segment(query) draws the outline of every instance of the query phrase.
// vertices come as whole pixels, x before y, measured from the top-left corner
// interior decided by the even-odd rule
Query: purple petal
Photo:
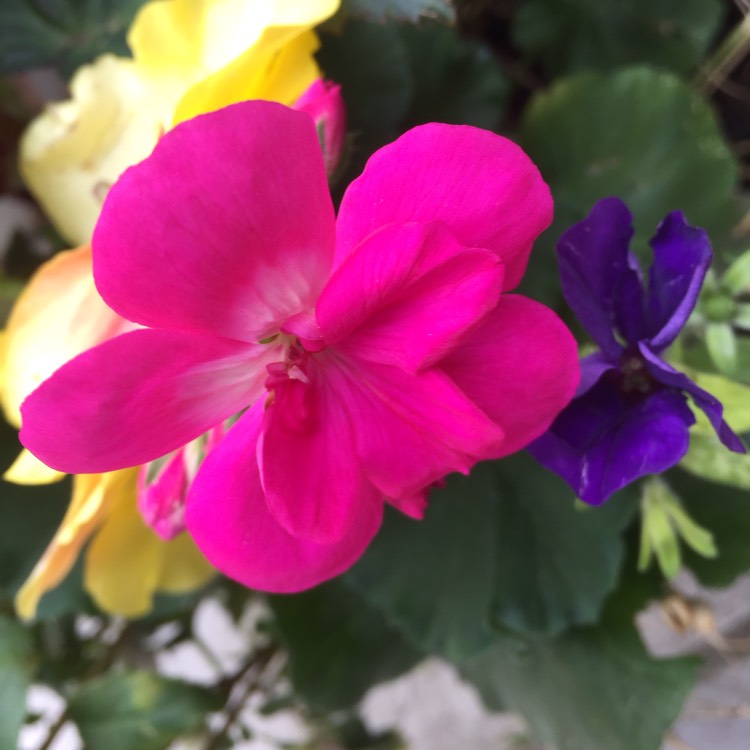
[[[575,225],[563,234],[557,245],[558,260],[563,292],[567,302],[579,320],[606,355],[615,360],[621,353],[622,347],[615,338],[613,330],[619,323],[634,341],[641,337],[642,319],[642,292],[637,267],[629,251],[629,243],[633,234],[631,214],[623,202],[616,198],[608,198],[597,202],[586,220]],[[622,297],[623,303],[617,301]]]
[[[579,397],[591,389],[598,381],[604,373],[610,370],[617,369],[617,364],[612,363],[602,352],[597,352],[580,359],[580,366],[581,378],[575,395]]]
[[[689,443],[688,428],[695,420],[682,394],[666,390],[657,392],[642,401],[633,402],[625,397],[606,376],[583,396],[575,400],[561,414],[547,433],[533,443],[529,450],[539,462],[565,479],[582,500],[595,505],[601,504],[613,493],[642,476],[659,473],[676,464],[687,451]]]
[[[746,449],[739,437],[735,434],[723,418],[723,407],[720,401],[706,391],[702,389],[687,376],[673,368],[656,355],[646,344],[640,343],[639,348],[650,374],[662,384],[688,393],[699,408],[704,412],[714,428],[721,442],[732,451],[745,454]]]
[[[672,212],[661,222],[651,243],[654,253],[653,264],[649,272],[648,317],[653,333],[648,336],[652,350],[659,351],[670,345],[682,328],[694,307],[704,279],[712,259],[711,245],[704,230],[689,226],[681,212]]]

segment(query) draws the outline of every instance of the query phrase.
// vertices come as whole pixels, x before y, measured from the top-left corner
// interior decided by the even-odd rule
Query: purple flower
[[[583,501],[599,505],[613,493],[641,476],[659,473],[678,463],[689,447],[689,427],[696,421],[685,396],[706,414],[722,443],[734,452],[746,452],[743,444],[723,419],[722,403],[660,358],[688,320],[713,256],[706,232],[689,225],[680,211],[669,214],[660,224],[652,241],[653,259],[646,285],[637,259],[628,247],[633,234],[631,213],[617,197],[598,201],[587,219],[573,226],[561,237],[557,249],[564,298],[601,350],[581,361],[581,382],[574,400],[560,414],[547,432],[529,447],[536,459],[567,481]]]

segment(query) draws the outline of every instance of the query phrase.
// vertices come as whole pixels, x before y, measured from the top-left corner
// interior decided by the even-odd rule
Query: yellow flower
[[[111,612],[135,618],[149,611],[155,591],[185,592],[205,584],[216,573],[186,534],[166,544],[141,520],[136,505],[137,468],[108,474],[75,476],[72,501],[55,536],[17,596],[16,605],[20,617],[33,618],[41,595],[58,584],[68,573],[88,540],[83,584],[100,607]],[[92,277],[90,248],[86,246],[57,255],[35,274],[16,303],[3,336],[3,376],[0,380],[0,401],[10,423],[20,426],[19,408],[23,398],[58,367],[73,356],[134,326],[109,309],[97,294]],[[40,484],[63,477],[24,451],[4,477],[20,484]]]
[[[337,11],[340,0],[157,0],[143,6],[128,35],[133,60],[106,55],[80,70],[71,81],[71,100],[54,105],[32,123],[21,143],[21,171],[28,185],[63,235],[78,244],[89,241],[108,188],[127,167],[147,156],[163,132],[179,121],[247,98],[265,98],[291,105],[321,75],[312,56],[319,43],[311,28]],[[186,534],[166,543],[157,537],[139,516],[136,505],[136,469],[119,472],[75,477],[72,502],[51,544],[18,595],[16,605],[21,617],[33,617],[40,597],[65,577],[89,538],[84,577],[85,587],[103,609],[130,617],[147,613],[155,591],[183,592],[204,584],[214,572]],[[93,285],[90,248],[84,247],[56,256],[39,270],[17,302],[0,343],[3,355],[0,383],[0,401],[10,423],[19,426],[21,400],[69,358],[132,327],[104,304]],[[8,480],[30,484],[54,481],[61,476],[24,451],[5,476]]]
[[[147,156],[162,133],[177,122],[245,99],[260,98],[291,104],[321,75],[312,55],[319,44],[312,28],[336,12],[341,0],[156,0],[145,5],[138,14],[127,37],[134,59],[106,55],[79,70],[71,82],[71,100],[53,105],[30,125],[21,142],[20,168],[25,181],[60,232],[75,245],[89,241],[107,190],[126,168]]]

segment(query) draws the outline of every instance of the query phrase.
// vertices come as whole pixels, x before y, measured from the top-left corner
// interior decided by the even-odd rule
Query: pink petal
[[[359,506],[380,497],[363,474],[356,452],[355,442],[349,420],[332,383],[328,381],[323,367],[311,366],[309,370],[310,383],[287,379],[275,385],[273,401],[267,406],[264,416],[264,429],[259,456],[262,482],[269,508],[283,528],[292,535],[322,544],[337,542],[346,535],[359,512]]]
[[[485,250],[467,249],[460,245],[442,224],[431,222],[387,227],[371,235],[338,267],[319,298],[315,311],[324,339],[330,346],[346,339],[347,352],[361,358],[414,370],[427,366],[443,357],[465,331],[496,305],[502,285],[503,269],[494,254]]]
[[[359,558],[379,528],[382,518],[382,503],[375,501],[360,503],[348,533],[339,541],[332,544],[322,544],[294,537],[282,528],[268,509],[261,486],[256,455],[263,417],[263,404],[258,402],[230,431],[224,440],[205,460],[192,486],[187,502],[186,519],[189,531],[209,561],[225,574],[251,588],[280,593],[290,593],[312,587],[345,571]]]
[[[182,123],[162,137],[149,158],[126,171],[110,191],[94,234],[94,271],[98,289],[110,306],[128,319],[149,326],[213,332],[231,338],[256,341],[275,331],[287,317],[312,307],[330,272],[334,238],[334,215],[314,124],[308,115],[271,102],[248,101]]]
[[[506,440],[500,452],[489,458],[509,454],[520,449],[547,430],[558,413],[572,399],[579,381],[578,347],[571,333],[554,312],[534,301],[517,295],[504,295],[498,305],[466,339],[441,362],[440,366],[471,400],[505,431]]]
[[[266,364],[279,358],[278,349],[201,335],[146,329],[124,334],[80,355],[65,365],[28,397],[22,406],[23,424],[20,441],[48,466],[71,473],[98,473],[141,464],[169,453],[208,431],[213,426],[250,405],[262,391]]]
[[[435,367],[412,375],[392,366],[358,362],[340,356],[337,369],[332,367],[325,373],[335,384],[339,400],[349,414],[354,429],[357,451],[369,479],[384,495],[410,515],[419,514],[414,502],[426,487],[455,471],[467,473],[479,459],[499,453],[503,442],[503,431],[466,397],[449,378]]]
[[[535,166],[519,147],[505,138],[477,128],[432,123],[412,129],[371,157],[362,175],[349,186],[342,201],[337,229],[337,265],[372,232],[387,224],[439,220],[447,225],[460,243],[468,247],[484,247],[496,253],[506,267],[505,290],[515,287],[522,277],[533,242],[552,220],[552,200],[548,188]]]

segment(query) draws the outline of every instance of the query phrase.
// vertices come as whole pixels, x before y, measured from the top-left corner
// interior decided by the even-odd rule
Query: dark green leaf
[[[585,217],[597,199],[616,194],[629,204],[635,218],[636,248],[644,249],[659,222],[669,211],[682,210],[692,224],[707,228],[718,251],[728,242],[729,229],[737,215],[731,194],[737,178],[737,165],[706,102],[676,77],[644,68],[633,68],[607,74],[583,74],[563,80],[533,100],[522,123],[521,141],[550,184],[556,206],[555,223],[543,236],[532,259],[526,291],[554,303],[560,287],[550,269],[555,268],[552,248],[561,231]]]
[[[496,621],[508,628],[556,634],[573,625],[593,624],[599,619],[604,600],[616,585],[624,556],[622,533],[637,509],[637,498],[633,492],[620,492],[605,505],[597,508],[575,505],[573,493],[560,478],[544,469],[525,454],[498,463],[497,474],[499,488],[496,573],[492,611]]]
[[[433,492],[425,519],[417,522],[393,511],[388,513],[383,527],[362,559],[346,577],[418,646],[429,652],[439,652],[451,658],[458,658],[486,647],[491,641],[491,630],[488,623],[489,605],[493,590],[496,540],[496,508],[491,470],[486,465],[474,471],[470,477],[450,476],[446,489]]]
[[[632,498],[623,494],[601,509],[576,510],[571,490],[560,480],[534,463],[530,457],[523,455],[476,467],[470,477],[452,476],[443,490],[433,492],[425,519],[420,524],[395,513],[388,514],[383,528],[363,558],[347,577],[423,650],[441,653],[453,659],[479,651],[492,643],[492,622],[521,630],[557,633],[572,625],[596,622],[606,596],[613,590],[622,564],[624,547],[621,536],[636,507]]]
[[[99,0],[93,3],[86,0],[4,0],[0,6],[0,73],[8,73],[45,65],[54,65],[66,76],[71,75],[78,67],[105,52],[127,55],[128,51],[125,41],[125,34],[136,12],[145,0]]]
[[[424,23],[415,26],[407,25],[402,29],[414,81],[413,97],[405,123],[409,126],[429,122],[441,122],[472,125],[490,129],[498,128],[508,93],[507,82],[489,51],[477,43],[460,38],[454,29],[434,23]]]
[[[322,36],[322,47],[317,56],[325,76],[340,83],[347,108],[348,124],[360,146],[363,139],[366,146],[373,144],[377,146],[394,136],[400,123],[408,109],[412,94],[412,80],[408,68],[408,59],[404,43],[398,26],[373,24],[353,21],[347,23],[343,34],[328,33]]]
[[[363,597],[338,580],[293,596],[271,596],[270,602],[276,616],[276,625],[290,653],[291,679],[296,690],[314,706],[327,711],[351,707],[376,683],[395,677],[410,668],[421,658],[422,654],[404,640],[400,633],[386,623],[382,615],[365,601]]]
[[[540,60],[552,77],[586,68],[601,70],[634,63],[646,63],[685,74],[698,64],[716,33],[723,14],[723,4],[717,0],[569,0],[563,3],[558,0],[528,0],[519,6],[513,29],[516,42],[533,59]]]
[[[4,616],[0,617],[0,748],[16,748],[17,738],[25,714],[26,692],[35,671],[36,660],[30,635],[19,623]]]
[[[207,712],[220,709],[222,702],[217,693],[177,681],[164,679],[145,671],[113,673],[87,682],[74,691],[69,700],[69,715],[76,722],[86,747],[110,750],[164,750],[174,738],[201,725]]]
[[[345,0],[345,7],[352,16],[364,18],[368,20],[382,22],[389,18],[393,18],[401,20],[415,21],[423,17],[437,18],[451,23],[454,19],[455,15],[451,0]]]
[[[603,622],[597,627],[577,628],[556,639],[501,634],[491,650],[461,665],[462,673],[476,685],[490,708],[519,711],[527,720],[540,740],[556,750],[654,750],[660,746],[664,734],[677,715],[694,681],[697,664],[693,658],[653,660],[644,648],[633,622],[634,614],[643,601],[633,599],[631,591],[624,589],[608,605]]]
[[[750,569],[750,497],[747,490],[726,486],[719,486],[679,470],[673,470],[668,477],[669,483],[681,499],[686,510],[692,519],[713,534],[718,553],[715,559],[706,559],[685,548],[685,563],[695,574],[704,585],[718,587],[730,585],[737,577]]]

